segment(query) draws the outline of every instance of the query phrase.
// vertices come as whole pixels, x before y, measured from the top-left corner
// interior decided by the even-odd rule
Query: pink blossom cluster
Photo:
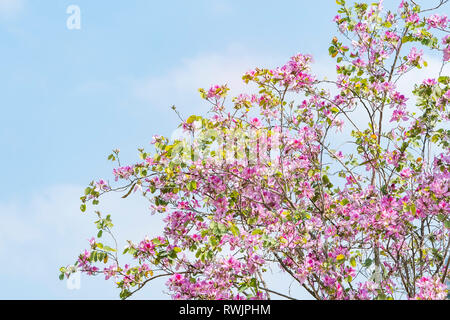
[[[91,250],[80,255],[76,265],[88,275],[103,274],[107,280],[113,278],[121,291],[121,297],[126,298],[155,278],[166,277],[166,285],[173,299],[265,299],[280,293],[267,287],[265,276],[274,266],[316,299],[445,299],[447,291],[450,227],[450,139],[446,124],[450,99],[450,78],[444,75],[419,81],[412,92],[417,98],[397,87],[398,80],[408,71],[426,67],[424,49],[444,50],[444,61],[449,60],[449,37],[445,36],[440,44],[436,34],[447,27],[447,16],[434,14],[426,18],[411,0],[400,3],[397,13],[384,10],[382,1],[341,10],[334,20],[342,36],[332,39],[328,54],[336,60],[336,80],[320,80],[311,72],[312,56],[297,54],[279,68],[256,68],[244,74],[243,80],[258,87],[258,93],[237,95],[228,110],[224,99],[229,87],[216,85],[207,90],[200,89],[202,97],[213,104],[207,116],[192,116],[181,125],[194,136],[188,149],[206,156],[200,157],[179,147],[184,141],[172,141],[160,136],[154,136],[154,155],[140,150],[142,162],[113,169],[113,176],[123,184],[113,189],[103,180],[90,184],[103,193],[119,190],[125,199],[132,191],[141,190],[156,218],[160,216],[164,226],[159,236],[128,243],[123,253],[131,255],[132,261],[121,267],[116,252],[95,238],[90,240]],[[113,224],[97,215],[98,238],[110,230]],[[416,103],[416,110],[411,111],[411,103]],[[100,269],[95,262],[107,264]],[[90,198],[82,198],[84,206]]]

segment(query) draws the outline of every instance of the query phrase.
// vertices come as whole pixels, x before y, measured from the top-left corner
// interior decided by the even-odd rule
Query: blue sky
[[[120,148],[124,161],[137,159],[137,147],[148,147],[153,134],[170,135],[178,124],[177,117],[169,107],[174,103],[184,115],[206,112],[206,107],[198,95],[197,88],[227,82],[234,92],[245,89],[239,77],[246,71],[257,66],[273,67],[282,63],[297,52],[312,54],[316,60],[316,70],[325,73],[334,67],[326,54],[330,40],[336,32],[332,20],[337,7],[334,1],[228,1],[224,0],[196,1],[157,1],[135,0],[126,1],[88,0],[0,0],[0,137],[2,181],[0,188],[0,280],[5,288],[0,294],[0,298],[51,299],[92,298],[114,299],[119,295],[112,282],[83,277],[80,290],[68,290],[65,284],[57,279],[59,266],[72,263],[94,229],[92,217],[79,213],[79,198],[85,185],[94,178],[111,177],[112,166],[105,158],[113,148]],[[158,224],[149,214],[145,203],[136,198],[121,200],[110,198],[104,205],[116,221],[123,240],[129,238],[137,239],[147,233],[156,232]],[[69,30],[66,26],[68,5],[78,5],[81,10],[81,30]],[[141,292],[139,298],[162,298],[162,282]],[[142,216],[145,223],[136,223]]]
[[[234,1],[179,1],[171,2],[134,0],[125,2],[93,1],[61,1],[1,0],[1,2],[21,2],[22,8],[0,20],[0,30],[2,38],[0,68],[4,77],[0,78],[2,114],[0,147],[8,156],[1,159],[8,183],[1,186],[1,197],[6,200],[13,196],[26,198],[37,189],[53,184],[70,182],[83,184],[94,175],[104,172],[103,155],[116,146],[131,154],[138,144],[146,145],[153,133],[171,130],[177,119],[169,107],[174,101],[171,90],[164,90],[156,101],[137,95],[136,90],[150,78],[158,80],[185,67],[184,60],[196,59],[201,69],[202,58],[207,60],[217,54],[219,62],[236,65],[246,71],[245,65],[239,61],[242,50],[250,64],[257,55],[259,62],[282,62],[298,51],[323,55],[334,27],[331,21],[334,6],[315,6],[299,1],[286,1],[283,5],[268,1]],[[81,30],[67,30],[66,25],[68,4],[78,4],[81,10]],[[181,109],[187,112],[198,110],[201,103],[196,90],[186,92]],[[202,86],[209,86],[216,76],[210,73]],[[209,70],[195,70],[194,77]],[[229,80],[240,81],[239,74],[233,75],[237,78]],[[215,71],[228,67],[219,65]]]

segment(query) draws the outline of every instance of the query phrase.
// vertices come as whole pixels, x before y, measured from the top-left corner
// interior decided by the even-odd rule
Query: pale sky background
[[[137,161],[137,147],[148,147],[153,134],[170,135],[178,124],[178,118],[169,106],[175,104],[183,115],[206,112],[207,106],[198,96],[197,88],[226,83],[235,93],[245,89],[241,79],[243,73],[257,66],[274,67],[283,63],[298,52],[312,54],[315,59],[314,70],[321,74],[334,73],[334,66],[327,53],[330,41],[336,33],[332,19],[337,8],[334,0],[308,1],[229,1],[223,0],[161,1],[139,0],[121,1],[93,0],[0,0],[0,146],[1,150],[0,165],[3,181],[0,185],[0,299],[117,299],[119,292],[112,281],[82,276],[80,290],[68,290],[65,282],[58,280],[60,266],[70,264],[87,245],[87,240],[95,231],[93,212],[82,214],[79,210],[79,199],[86,185],[93,179],[112,177],[112,164],[105,159],[112,149],[120,148],[123,162]],[[117,195],[104,201],[103,209],[111,213],[123,246],[125,239],[137,240],[148,234],[156,234],[160,228],[159,216],[150,216],[146,203],[136,196],[122,199]],[[81,10],[81,30],[67,30],[68,5],[78,5]],[[163,280],[140,291],[136,298],[163,298]],[[274,275],[277,290],[288,286],[281,275]],[[431,69],[436,70],[439,64],[438,57],[430,58]],[[292,293],[298,297],[303,295],[294,285]],[[424,74],[416,74],[414,80],[423,79]],[[440,12],[449,13],[449,5]]]

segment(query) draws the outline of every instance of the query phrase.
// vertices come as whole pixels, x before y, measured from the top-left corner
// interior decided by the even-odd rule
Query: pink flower
[[[446,91],[446,93],[442,96],[448,101],[450,101],[450,90]]]
[[[180,285],[185,279],[184,275],[180,274],[176,273],[178,274],[175,274],[169,278],[169,282],[170,282],[176,285]]]
[[[426,19],[426,22],[428,26],[428,29],[434,28],[438,28],[445,29],[447,26],[447,22],[448,20],[446,15],[443,15],[441,16],[437,14],[434,14],[432,15]]]
[[[450,60],[450,46],[446,47],[444,50],[443,59],[445,62]]]
[[[103,271],[103,272],[105,276],[105,280],[111,279],[110,278],[115,276],[117,271],[117,266],[115,265],[110,265],[109,267],[105,267]]]
[[[415,13],[411,15],[406,19],[406,23],[407,22],[414,24],[418,23],[420,20],[420,18],[417,13]]]
[[[420,300],[444,300],[447,295],[447,286],[443,283],[440,282],[440,279],[434,278],[422,277],[416,281],[416,286],[419,291],[413,299]]]
[[[155,252],[155,245],[152,241],[147,238],[144,239],[144,240],[140,242],[139,246],[139,250],[143,253],[150,254],[154,254]]]
[[[225,85],[220,86],[218,85],[214,85],[208,90],[207,94],[207,98],[210,98],[219,99],[225,96],[228,90],[229,90],[227,86]]]
[[[397,104],[401,106],[405,106],[408,99],[402,94],[398,92],[395,92],[391,97],[393,101]]]
[[[158,135],[155,135],[152,137],[152,141],[149,143],[154,144],[159,141],[162,137]]]
[[[450,45],[450,35],[446,35],[442,40],[442,43],[445,45]]]
[[[423,55],[423,51],[422,50],[418,51],[417,48],[413,47],[407,57],[408,62],[412,65],[417,65],[419,64],[421,60]]]
[[[410,168],[405,168],[400,172],[400,176],[404,178],[410,178],[412,174],[412,172]]]
[[[91,247],[95,247],[96,241],[94,237],[92,237],[89,241],[89,242],[91,246]]]
[[[151,166],[157,164],[152,157],[148,157],[144,160],[148,163],[147,164]]]
[[[394,33],[395,32],[390,31],[386,31],[385,36],[386,40],[391,41],[397,41],[399,40],[399,36]]]
[[[403,121],[407,121],[408,119],[407,113],[402,109],[398,108],[399,109],[394,110],[390,122],[398,121],[403,120]]]
[[[352,63],[356,66],[361,68],[367,65],[366,64],[363,59],[357,58],[359,59],[355,59]]]
[[[103,191],[107,191],[111,189],[110,188],[107,183],[103,180],[102,179],[97,182],[96,183],[96,189]]]
[[[434,79],[430,78],[425,80],[422,82],[423,85],[428,86],[433,86],[437,84],[437,81]]]
[[[347,176],[346,178],[347,182],[346,185],[352,185],[356,183],[356,180],[351,176]]]
[[[450,60],[450,35],[446,35],[442,40],[442,44],[443,44],[447,46],[443,49],[444,57],[443,59],[445,62]]]
[[[118,181],[119,177],[121,179],[127,179],[132,175],[134,174],[134,168],[130,166],[125,166],[115,169],[113,169],[113,174],[115,177],[115,181]]]
[[[255,127],[257,128],[261,127],[262,123],[261,122],[258,118],[253,118],[250,123]]]

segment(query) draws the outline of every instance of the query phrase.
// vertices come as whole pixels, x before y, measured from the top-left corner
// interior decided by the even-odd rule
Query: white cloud
[[[230,3],[226,1],[222,0],[214,0],[209,2],[208,1],[208,6],[213,14],[218,15],[223,15],[232,13],[233,9]]]
[[[159,76],[154,76],[137,80],[134,87],[134,95],[138,98],[149,102],[154,106],[161,108],[168,108],[169,105],[174,104],[183,108],[188,103],[200,102],[200,98],[198,92],[198,88],[204,88],[208,89],[211,85],[218,84],[227,84],[230,89],[230,97],[249,90],[249,86],[242,81],[242,75],[247,71],[257,67],[273,67],[280,63],[287,61],[288,57],[278,62],[273,56],[266,53],[257,53],[251,52],[244,47],[237,45],[233,45],[221,52],[212,52],[200,54],[194,57],[184,59],[180,64],[163,75]]]
[[[0,0],[0,18],[3,18],[8,19],[16,17],[19,13],[23,11],[25,4],[24,0]]]
[[[3,290],[0,298],[74,298],[118,298],[118,292],[111,281],[106,281],[101,277],[93,278],[83,277],[82,288],[77,292],[67,290],[64,283],[58,280],[58,270],[61,266],[71,264],[76,260],[77,255],[89,246],[87,239],[96,234],[96,229],[93,223],[96,217],[91,206],[89,213],[84,214],[79,210],[80,202],[79,198],[85,187],[70,185],[57,185],[40,191],[34,194],[28,201],[12,200],[0,203],[0,265],[8,268],[8,275],[1,273],[0,278],[8,290]],[[161,216],[152,216],[148,208],[148,201],[137,195],[131,195],[126,199],[121,199],[118,193],[107,196],[96,209],[104,213],[111,214],[118,243],[120,250],[125,244],[128,239],[135,241],[141,239],[146,235],[153,236],[162,233]],[[159,282],[151,291],[145,291],[137,297],[152,298],[162,298],[163,282]],[[5,282],[13,278],[22,279],[22,284]],[[46,290],[52,291],[51,295],[42,297]],[[112,241],[103,236],[102,241]],[[113,242],[108,244],[113,247]]]

